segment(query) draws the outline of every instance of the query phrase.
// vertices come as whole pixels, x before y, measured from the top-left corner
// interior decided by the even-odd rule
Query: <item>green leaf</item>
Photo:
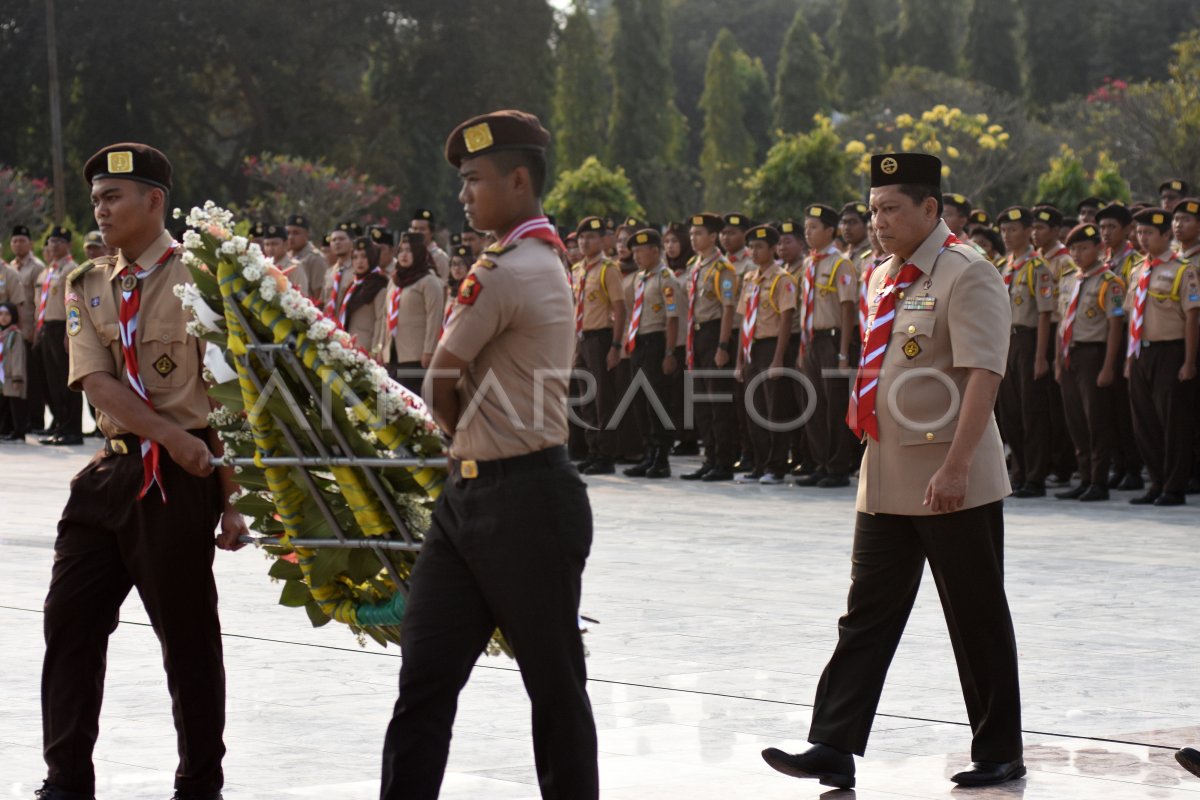
[[[241,390],[237,379],[212,386],[208,389],[209,396],[216,400],[230,410],[234,412],[240,412],[245,410]]]
[[[380,572],[382,566],[376,553],[370,550],[355,550],[350,552],[346,573],[355,584],[360,584],[366,582]]]
[[[339,574],[348,570],[350,550],[327,548],[317,550],[314,563],[310,572],[310,580],[314,586],[321,586],[330,582]]]
[[[244,515],[255,517],[269,517],[275,513],[275,507],[273,502],[257,494],[250,494],[242,497],[234,503],[235,508]]]
[[[269,576],[276,579],[287,581],[302,581],[302,571],[298,565],[289,561],[278,559],[271,566],[268,572]]]
[[[284,585],[280,598],[279,604],[287,607],[300,607],[305,605],[311,598],[311,594],[307,586],[302,582],[295,580],[288,580]]]
[[[322,627],[330,622],[331,618],[323,612],[315,600],[310,599],[304,606],[311,623],[314,628]]]

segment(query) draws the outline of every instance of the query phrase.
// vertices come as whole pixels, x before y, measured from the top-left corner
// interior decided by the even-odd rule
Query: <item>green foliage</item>
[[[1088,194],[1102,199],[1108,202],[1119,200],[1128,204],[1132,199],[1128,182],[1121,175],[1120,166],[1106,151],[1099,154],[1097,166],[1093,173],[1092,181],[1088,188]]]
[[[564,224],[574,224],[586,216],[610,214],[616,216],[645,216],[645,210],[637,200],[630,182],[622,168],[608,169],[595,156],[588,156],[578,168],[560,173],[557,183],[545,200],[545,208]]]
[[[958,60],[958,41],[955,9],[959,5],[951,0],[898,0],[899,12],[894,53],[899,65],[952,72]]]
[[[41,229],[49,223],[52,203],[52,192],[49,182],[44,179],[28,177],[22,170],[6,166],[0,166],[0,230],[5,238],[15,225],[24,224],[34,231]]]
[[[1085,167],[1082,161],[1068,145],[1061,146],[1059,155],[1050,160],[1049,169],[1037,179],[1037,193],[1032,202],[1050,204],[1065,212],[1076,208],[1079,201],[1089,194],[1090,187]]]
[[[773,105],[775,130],[785,132],[801,132],[811,128],[814,114],[828,111],[830,102],[829,87],[829,65],[822,43],[809,27],[803,10],[798,10],[786,35],[779,60]]]
[[[745,212],[758,218],[799,216],[805,204],[817,201],[838,205],[858,196],[848,182],[852,162],[828,117],[818,116],[812,132],[797,134],[785,134],[771,148],[765,162],[745,183],[747,198]]]
[[[700,166],[704,184],[703,206],[711,209],[730,210],[740,207],[743,199],[742,184],[754,163],[755,143],[745,124],[745,107],[742,100],[742,86],[736,71],[737,45],[731,33],[724,28],[718,35],[710,52],[706,73],[705,88],[700,104],[705,116]]]
[[[557,64],[552,122],[555,144],[556,168],[560,171],[577,167],[590,155],[600,155],[605,150],[604,131],[608,108],[607,77],[601,49],[584,2],[577,0],[564,26],[556,50]]]
[[[764,155],[770,143],[772,112],[771,104],[772,96],[770,86],[762,60],[758,58],[752,58],[739,48],[734,54],[735,68],[740,85],[739,94],[743,102],[743,122],[754,144],[755,149],[753,161],[757,163]]]
[[[884,74],[881,45],[871,0],[841,0],[831,35],[833,55],[833,73],[836,83],[836,105],[843,110],[851,109],[861,102],[876,95],[879,91]]]
[[[1015,96],[1019,96],[1022,88],[1020,66],[1018,61],[1017,36],[1018,11],[1015,0],[973,0],[967,24],[967,37],[964,52],[964,73],[967,78],[979,83],[986,84]]]
[[[1024,29],[1024,56],[1027,69],[1027,96],[1033,107],[1039,109],[1072,95],[1084,94],[1089,87],[1087,70],[1079,68],[1081,56],[1089,51],[1092,45],[1088,26],[1079,24],[1080,8],[1076,3],[1039,0],[1020,0],[1026,21]]]

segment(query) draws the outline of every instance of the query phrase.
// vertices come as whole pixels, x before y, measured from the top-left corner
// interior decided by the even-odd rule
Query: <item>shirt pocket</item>
[[[895,355],[889,360],[890,364],[905,368],[923,367],[931,365],[934,360],[933,348],[936,317],[932,312],[898,312],[892,329],[889,350],[895,349]]]
[[[145,327],[138,353],[140,377],[148,390],[178,388],[186,385],[190,377],[196,373],[196,348],[194,342],[190,342],[184,324],[180,321],[144,320]]]
[[[109,347],[115,342],[119,345],[120,330],[118,322],[107,322],[93,325],[101,342],[105,347]]]

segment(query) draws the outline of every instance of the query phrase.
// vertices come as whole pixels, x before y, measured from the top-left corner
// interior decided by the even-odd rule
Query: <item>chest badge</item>
[[[126,292],[132,292],[137,286],[138,281],[135,275],[127,272],[122,278],[121,283],[122,290]]]
[[[652,309],[655,313],[663,311],[662,310],[662,306],[659,304],[652,304]]]
[[[164,354],[158,359],[153,364],[155,371],[162,377],[166,377],[175,370],[177,365],[168,355]]]
[[[99,307],[102,299],[98,296],[91,298],[89,302],[89,306],[94,308]]]
[[[909,360],[915,359],[922,351],[921,347],[915,339],[909,339],[903,346],[902,351]]]
[[[920,296],[916,297],[910,297],[904,300],[902,310],[927,311],[933,311],[936,304],[936,298],[928,296]]]
[[[1094,308],[1088,308],[1086,312],[1086,317],[1090,319],[1096,317],[1096,312]]]
[[[1022,305],[1024,301],[1022,295],[1016,295],[1013,300],[1014,305],[1018,306]]]

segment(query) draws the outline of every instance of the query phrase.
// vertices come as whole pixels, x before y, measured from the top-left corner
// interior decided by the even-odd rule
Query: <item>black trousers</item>
[[[584,417],[592,426],[585,434],[589,458],[615,459],[617,452],[616,430],[611,427],[611,418],[619,399],[616,393],[615,376],[607,367],[607,357],[613,341],[611,328],[584,331],[579,343],[580,356],[584,370],[592,376],[596,387],[594,400],[588,404],[592,407]]]
[[[645,450],[670,447],[674,439],[674,433],[664,422],[659,413],[667,413],[669,423],[673,426],[674,422],[670,418],[670,399],[671,383],[675,373],[670,376],[664,374],[662,368],[666,352],[666,334],[662,332],[640,333],[635,341],[635,348],[629,360],[633,378],[640,374],[644,376],[654,396],[653,400],[640,388],[633,404],[638,429],[641,433]],[[676,373],[682,372],[677,360]]]
[[[804,354],[803,372],[816,390],[816,409],[805,425],[810,454],[817,472],[841,476],[849,475],[858,465],[858,446],[846,422],[851,376],[825,376],[828,370],[852,368],[857,364],[858,345],[853,343],[849,363],[839,361],[840,330],[828,331],[816,331]]]
[[[7,435],[11,434],[22,437],[29,431],[27,400],[21,397],[6,397],[0,396],[0,435]]]
[[[1051,376],[1049,383],[1050,401],[1050,468],[1055,474],[1069,479],[1074,471],[1079,467],[1073,439],[1070,432],[1070,426],[1064,414],[1064,406],[1061,387]],[[1049,339],[1049,352],[1046,356],[1052,367],[1054,360],[1054,346],[1056,348],[1058,324],[1051,324]]]
[[[634,413],[625,413],[617,420],[615,425],[616,449],[618,455],[625,458],[640,459],[644,440],[647,433],[641,426],[641,419],[634,409]],[[627,357],[620,360],[613,373],[615,395],[614,410],[620,406],[629,390],[632,379],[633,370],[631,359]]]
[[[398,362],[393,358],[387,366],[387,370],[390,376],[411,392],[421,396],[423,383],[426,371],[421,365],[419,361],[413,362]]]
[[[59,523],[50,585],[45,604],[44,630],[46,645],[42,677],[43,739],[50,784],[91,795],[94,789],[93,748],[98,735],[108,639],[117,626],[120,607],[131,588],[136,587],[161,645],[180,754],[174,788],[186,793],[213,793],[223,786],[222,772],[225,684],[216,587],[212,571],[214,535],[222,503],[218,477],[199,478],[189,475],[162,450],[160,463],[168,501],[164,505],[156,485],[139,501],[143,470],[136,439],[131,439],[129,455],[97,456],[72,480],[70,496]]]
[[[65,321],[46,321],[43,326],[37,346],[42,361],[48,402],[55,420],[55,430],[63,436],[80,436],[82,432],[82,394],[69,390],[68,385],[69,358],[65,342],[66,334]]]
[[[30,430],[39,430],[45,427],[46,398],[47,394],[45,372],[43,364],[43,358],[35,342],[27,342],[28,357],[27,364],[26,398],[30,423]],[[52,427],[56,427],[59,422],[56,418]]]
[[[1034,378],[1037,336],[1036,327],[1013,327],[1011,336],[1006,373],[1001,385],[1000,406],[1006,437],[1011,448],[1014,483],[1044,486],[1050,466],[1051,454],[1051,395],[1052,371],[1038,380]]]
[[[1196,413],[1197,379],[1186,382],[1178,381],[1178,373],[1184,362],[1185,348],[1183,340],[1143,343],[1140,355],[1131,362],[1129,388],[1134,432],[1150,478],[1152,490],[1181,493],[1186,491],[1191,472]]]
[[[746,397],[754,471],[783,475],[786,470],[791,431],[771,431],[758,420],[779,424],[787,421],[786,411],[791,407],[792,379],[784,377],[761,378],[751,392],[751,385],[758,376],[768,372],[778,346],[777,338],[755,340],[751,349],[751,358],[743,373],[744,381],[738,393]],[[794,351],[790,347],[791,363],[785,353],[783,367],[788,368],[794,364]]]
[[[686,353],[686,344],[676,347],[676,356],[677,370],[669,377],[670,385],[670,407],[673,423],[675,428],[674,437],[677,441],[685,443],[693,443],[698,441],[697,426],[694,419],[691,426],[686,425],[685,409]],[[682,335],[686,335],[686,320],[681,320],[680,328]]]
[[[1133,425],[1129,395],[1129,382],[1124,376],[1124,366],[1126,357],[1128,330],[1124,329],[1118,353],[1118,358],[1114,369],[1115,373],[1112,389],[1111,400],[1116,430],[1116,441],[1113,460],[1114,465],[1121,474],[1132,474],[1140,476],[1144,465],[1133,430]]]
[[[578,618],[582,574],[592,539],[592,517],[585,486],[561,447],[501,462],[479,463],[479,478],[466,480],[453,469],[435,509],[432,526],[415,566],[401,636],[402,658],[399,697],[385,738],[381,800],[432,800],[438,796],[445,768],[458,696],[494,629],[499,627],[514,652],[532,707],[533,748],[543,798],[596,798],[598,794],[597,740],[586,684],[586,670]]]
[[[973,735],[971,760],[1010,761],[1022,754],[1020,699],[1015,638],[1003,583],[1003,503],[997,502],[944,515],[916,517],[858,513],[853,541],[851,582],[846,613],[839,621],[839,641],[817,687],[809,740],[861,755],[865,750],[886,675],[917,595],[927,558],[945,615]]]
[[[1062,370],[1060,387],[1066,424],[1071,436],[1083,485],[1092,484],[1106,487],[1116,440],[1115,423],[1113,417],[1112,386],[1100,388],[1096,384],[1097,377],[1103,368],[1107,346],[1104,342],[1094,343],[1075,343],[1070,352],[1069,364]]]
[[[734,407],[736,388],[733,372],[735,367],[736,352],[729,351],[730,361],[716,377],[705,377],[696,381],[697,392],[709,395],[723,395],[729,398],[721,401],[697,403],[697,417],[700,423],[700,435],[705,447],[704,464],[730,471],[740,455],[736,425],[736,412]],[[715,359],[720,339],[720,319],[701,324],[693,338],[695,369],[716,370]],[[732,341],[736,334],[731,334]]]

